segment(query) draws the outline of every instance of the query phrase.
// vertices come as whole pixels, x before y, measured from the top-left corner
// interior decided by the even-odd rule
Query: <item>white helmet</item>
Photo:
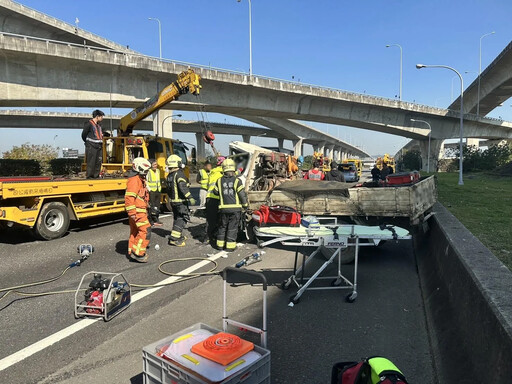
[[[138,157],[133,160],[132,167],[133,171],[143,175],[146,175],[151,167],[151,163],[146,159],[142,157]]]
[[[170,168],[180,168],[182,160],[180,156],[176,155],[170,155],[167,159],[166,161],[166,165]]]

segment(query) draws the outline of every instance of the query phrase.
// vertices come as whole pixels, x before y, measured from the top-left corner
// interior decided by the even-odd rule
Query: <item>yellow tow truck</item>
[[[190,93],[197,96],[200,91],[200,76],[190,70],[179,74],[177,80],[161,90],[158,94],[135,109],[121,119],[116,137],[104,137],[103,150],[102,179],[53,178],[45,177],[0,178],[0,226],[21,226],[31,228],[38,238],[49,240],[61,237],[67,232],[71,220],[76,220],[123,212],[124,208],[124,195],[126,184],[125,172],[131,169],[132,160],[137,157],[156,158],[164,181],[166,176],[165,161],[170,154],[178,154],[187,165],[186,145],[180,141],[157,136],[143,135],[132,136],[133,129],[136,124],[183,94]],[[168,196],[163,192],[163,201],[167,202]]]

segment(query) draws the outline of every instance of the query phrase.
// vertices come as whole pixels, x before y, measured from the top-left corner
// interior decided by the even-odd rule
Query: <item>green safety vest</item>
[[[201,169],[199,172],[200,176],[200,185],[201,189],[208,190],[208,186],[209,172],[205,172],[207,171],[205,169]]]
[[[239,198],[238,193],[244,188],[243,185],[237,177],[235,179],[233,187],[234,194],[232,198],[229,199],[232,201],[225,201],[223,192],[222,183],[222,178],[217,179],[217,187],[219,195],[220,203],[218,209],[243,208]]]
[[[161,187],[160,170],[158,169],[154,171],[150,169],[147,175],[146,180],[147,187],[149,191],[154,192],[161,192]]]
[[[377,384],[381,382],[380,377],[383,373],[388,373],[397,372],[403,375],[401,371],[389,360],[385,358],[381,357],[376,357],[368,359],[368,363],[371,368],[371,380],[372,384]]]
[[[213,168],[208,177],[208,189],[207,198],[212,198],[217,199],[220,198],[212,193],[215,186],[217,182],[223,175],[222,166],[217,166],[219,167]]]

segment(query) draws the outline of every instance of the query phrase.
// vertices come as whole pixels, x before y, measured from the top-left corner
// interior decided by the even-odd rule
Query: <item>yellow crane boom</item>
[[[133,131],[133,127],[140,121],[147,117],[161,108],[168,103],[176,99],[183,94],[190,93],[194,95],[198,95],[202,86],[200,83],[201,77],[191,69],[178,74],[178,79],[160,91],[158,94],[144,102],[141,106],[135,109],[122,118],[118,130],[118,136],[128,136]]]

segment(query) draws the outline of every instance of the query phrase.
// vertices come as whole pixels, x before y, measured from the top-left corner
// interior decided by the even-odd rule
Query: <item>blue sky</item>
[[[450,103],[453,72],[439,69],[415,69],[415,63],[450,65],[462,71],[475,71],[464,75],[468,86],[477,76],[479,36],[492,30],[497,33],[483,40],[482,68],[486,67],[511,40],[510,16],[512,12],[512,2],[508,0],[454,0],[450,1],[372,0],[359,1],[331,0],[252,0],[253,24],[253,69],[256,74],[291,80],[292,76],[302,82],[392,98],[398,94],[399,74],[399,48],[385,48],[385,44],[400,43],[404,50],[403,100],[446,108]],[[163,57],[229,69],[247,71],[249,66],[248,17],[248,0],[197,0],[181,1],[155,0],[148,2],[129,0],[72,0],[22,0],[23,4],[73,24],[77,16],[80,20],[80,27],[149,55],[158,56],[158,25],[147,17],[159,17],[162,23]],[[394,153],[409,140],[400,137],[351,128],[308,123],[315,127],[365,148],[372,154]],[[23,142],[23,137],[30,137],[33,143],[53,143],[53,137],[57,146],[83,148],[77,131],[51,131],[50,135],[40,130],[30,130],[22,137],[13,130],[3,129],[0,134],[8,140],[0,140],[0,152]],[[489,115],[512,121],[512,108],[509,100]],[[209,121],[235,121],[232,117],[209,114]],[[275,145],[275,141],[261,137],[254,142],[261,145]],[[193,135],[175,134],[177,138],[194,143]],[[225,150],[228,138],[219,136],[219,148]],[[184,113],[184,117],[196,118],[195,114]],[[459,84],[454,82],[456,94]]]

